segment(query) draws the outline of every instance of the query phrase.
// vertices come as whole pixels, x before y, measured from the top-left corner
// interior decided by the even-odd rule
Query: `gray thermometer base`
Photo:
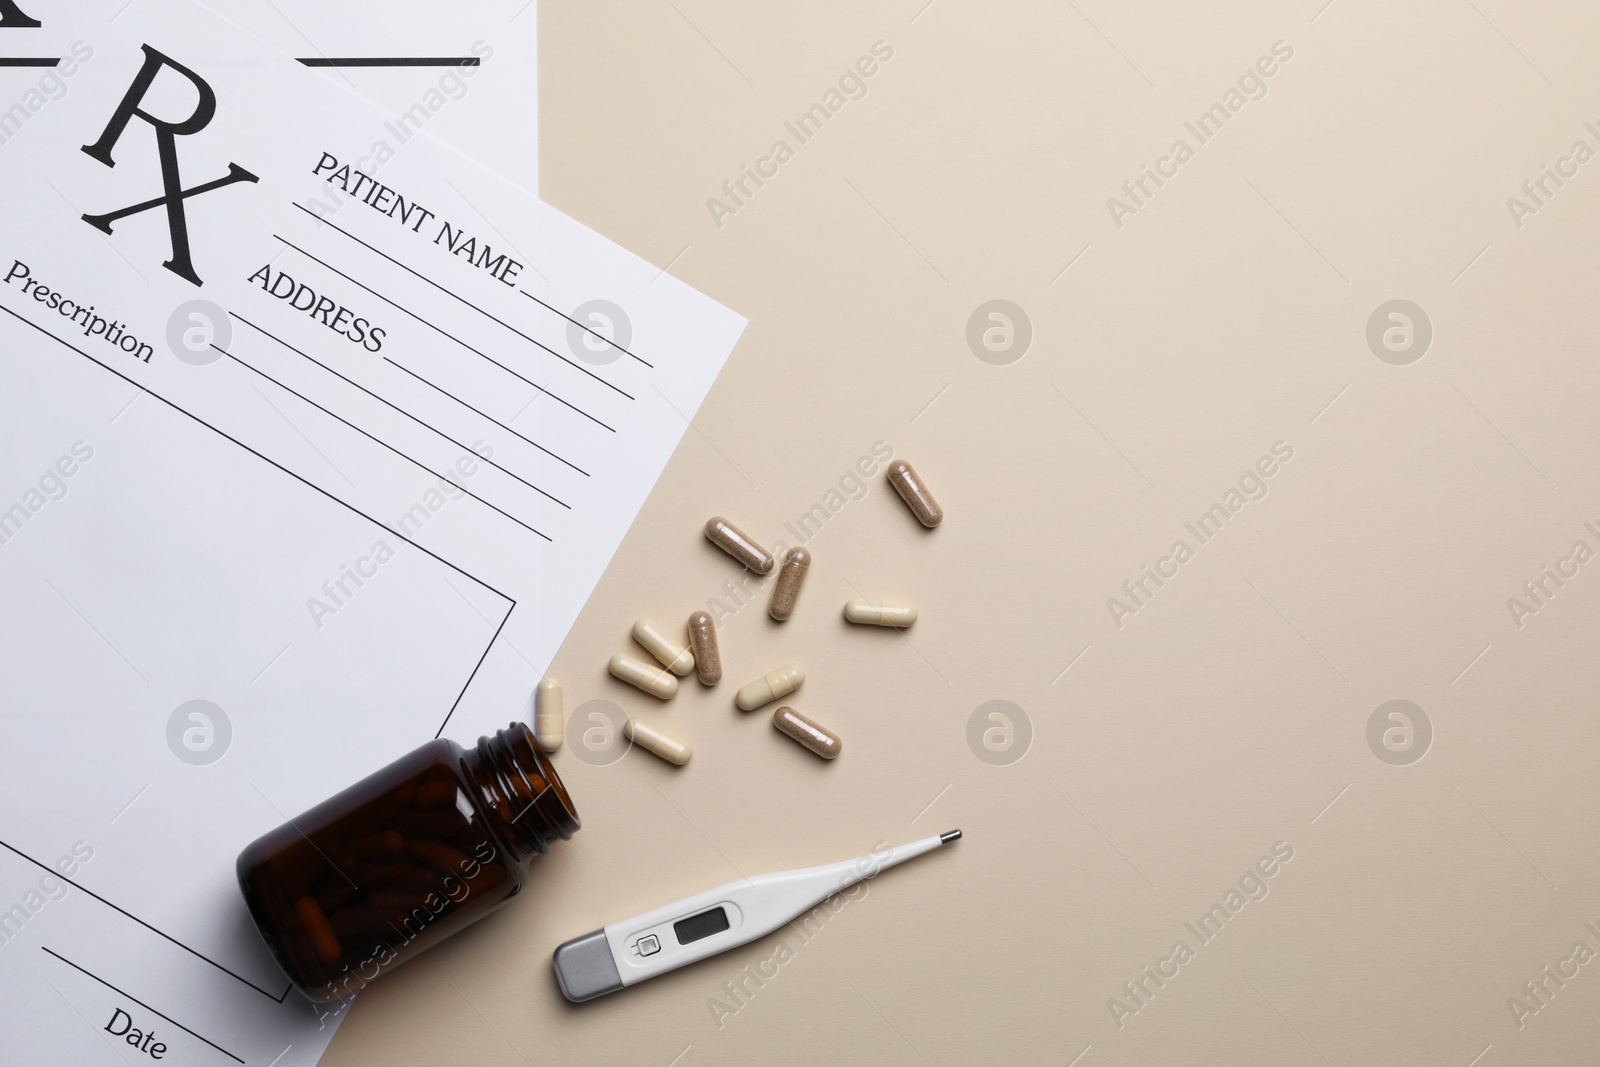
[[[563,993],[571,1002],[583,1002],[622,989],[624,985],[605,935],[605,930],[601,929],[571,940],[558,947],[554,954],[553,965]]]

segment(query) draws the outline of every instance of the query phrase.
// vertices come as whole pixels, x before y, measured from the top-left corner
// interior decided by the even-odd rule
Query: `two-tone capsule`
[[[609,671],[616,678],[662,700],[675,696],[678,690],[678,681],[671,673],[623,654],[617,654],[610,660]]]
[[[691,650],[700,682],[707,686],[714,686],[721,680],[723,673],[716,633],[715,623],[710,614],[704,611],[697,611],[689,617],[687,627]]]
[[[754,572],[765,575],[772,570],[775,560],[771,554],[741,530],[719,515],[709,519],[704,530],[707,538],[735,559]]]
[[[686,676],[695,668],[695,659],[689,650],[668,637],[649,622],[640,619],[633,627],[632,634],[635,641],[675,675]]]
[[[812,561],[811,555],[806,549],[797,547],[789,550],[777,577],[769,606],[769,616],[778,621],[785,621],[791,617],[802,585]]]
[[[750,711],[793,692],[801,686],[805,677],[802,669],[794,664],[787,664],[740,688],[736,695],[736,704],[741,710]]]
[[[789,706],[780,706],[774,713],[772,721],[775,728],[823,759],[831,760],[837,757],[842,749],[842,742],[838,736]]]
[[[911,604],[888,602],[873,602],[863,599],[851,599],[844,607],[843,615],[846,620],[854,624],[901,628],[909,627],[917,620],[917,609]]]
[[[547,676],[539,684],[536,691],[535,720],[535,737],[540,746],[548,753],[553,753],[561,747],[564,739],[564,706],[563,693],[560,684]]]
[[[625,736],[636,745],[669,762],[680,766],[686,764],[692,756],[692,749],[689,744],[672,737],[659,729],[638,719],[630,718],[624,726]]]
[[[930,528],[938,526],[943,518],[943,512],[915,470],[903,460],[896,460],[887,467],[886,478],[923,526]]]

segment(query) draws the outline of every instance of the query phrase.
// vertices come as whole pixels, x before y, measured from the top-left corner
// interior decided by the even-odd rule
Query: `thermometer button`
[[[642,957],[650,956],[660,951],[661,946],[659,939],[656,935],[652,934],[639,939],[634,945],[634,952]]]

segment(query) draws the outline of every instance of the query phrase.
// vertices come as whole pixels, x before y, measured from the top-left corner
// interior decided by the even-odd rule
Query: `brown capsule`
[[[723,674],[714,621],[707,611],[697,611],[689,617],[687,629],[691,650],[694,657],[699,680],[704,686],[715,686],[721,679]]]
[[[705,529],[707,538],[752,571],[761,574],[768,574],[773,568],[775,561],[773,556],[742,531],[719,515],[708,520]]]
[[[791,617],[803,582],[811,564],[811,553],[799,547],[789,550],[777,577],[769,606],[769,613],[774,620],[784,621]]]
[[[295,911],[301,930],[308,935],[319,958],[326,964],[332,964],[341,957],[343,950],[329,923],[326,915],[317,901],[312,896],[302,896],[295,901]]]
[[[887,479],[919,521],[927,528],[937,527],[943,519],[943,511],[931,495],[926,486],[912,467],[902,460],[896,460],[887,467]]]
[[[839,737],[788,706],[782,706],[775,711],[772,722],[775,728],[823,759],[831,760],[837,757],[842,749],[842,742]]]

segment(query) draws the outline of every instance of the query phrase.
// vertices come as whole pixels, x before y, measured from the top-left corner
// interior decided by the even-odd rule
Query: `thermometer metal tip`
[[[563,993],[572,1002],[589,1000],[749,942],[810,911],[827,898],[894,866],[961,838],[960,829],[897,846],[881,846],[866,856],[817,867],[772,873],[739,880],[607,926],[561,945],[554,953],[553,965]]]

